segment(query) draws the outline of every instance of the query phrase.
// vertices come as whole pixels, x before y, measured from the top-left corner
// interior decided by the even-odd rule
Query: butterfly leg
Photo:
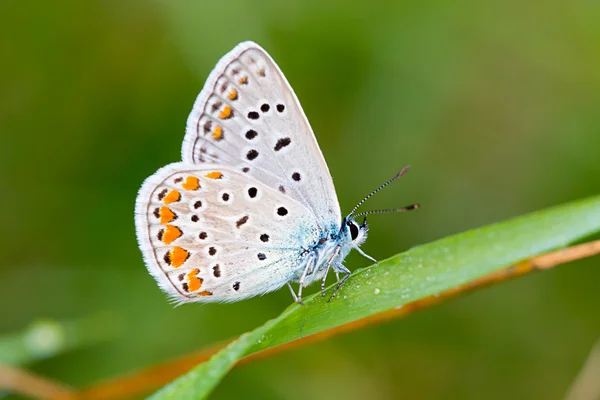
[[[335,290],[331,296],[328,300],[329,303],[333,298],[334,298],[345,283],[350,276],[351,275],[351,271],[347,269],[347,268],[340,264],[336,267],[339,268],[341,272],[343,272],[345,275],[339,282]]]
[[[355,248],[363,257],[367,258],[372,261],[377,265],[378,265],[378,261],[372,257],[367,254],[358,247],[355,247]]]
[[[302,301],[298,297],[295,292],[290,282],[287,282],[287,285],[293,297],[294,301],[295,302],[296,302],[303,305]]]
[[[332,264],[333,264],[333,261],[339,253],[341,247],[337,246],[334,251],[327,264],[327,265],[324,276],[323,276],[321,284],[321,290],[322,296],[325,296],[325,284],[327,276]],[[336,275],[338,279],[338,283],[339,281],[339,274],[336,269]]]
[[[304,284],[305,279],[310,269],[315,267],[315,263],[316,261],[313,256],[310,260],[308,260],[298,283],[299,283],[299,287],[297,295],[294,295],[294,300],[298,303],[302,305],[304,304],[302,301],[302,292]]]

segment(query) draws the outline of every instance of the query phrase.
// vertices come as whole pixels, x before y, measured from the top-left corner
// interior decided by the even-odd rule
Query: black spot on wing
[[[277,142],[274,148],[275,151],[278,151],[287,146],[291,143],[291,139],[288,137],[283,137],[285,138],[280,138]]]

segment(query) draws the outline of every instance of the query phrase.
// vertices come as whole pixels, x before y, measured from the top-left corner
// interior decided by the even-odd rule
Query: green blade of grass
[[[253,331],[243,335],[210,359],[155,393],[154,399],[189,398],[203,398],[208,395],[239,359],[243,356],[338,326],[436,294],[523,260],[564,246],[600,231],[600,195],[527,215],[504,222],[469,231],[417,247],[354,273],[335,299],[329,303],[318,294],[306,299],[304,306],[292,305],[279,316]]]

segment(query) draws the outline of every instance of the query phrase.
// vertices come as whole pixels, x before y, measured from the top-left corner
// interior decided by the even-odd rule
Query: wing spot
[[[185,273],[182,273],[178,275],[178,279],[179,281],[183,281],[184,277],[185,277]]]
[[[204,232],[200,232],[199,235],[199,239],[201,240],[205,240],[207,237],[207,233],[203,231]]]
[[[166,195],[168,191],[168,189],[163,189],[158,195],[158,197],[157,195],[159,201],[162,201]]]
[[[215,255],[217,251],[215,247],[210,247],[208,251],[208,253],[210,256],[214,256]]]
[[[250,168],[246,167],[245,167],[241,169],[243,170],[242,171],[245,173],[249,172]]]
[[[258,259],[262,261],[266,259],[266,255],[263,253],[258,253],[257,255]]]
[[[259,76],[264,77],[266,76],[265,70],[261,68],[261,69],[258,70],[258,72]]]
[[[230,197],[229,193],[223,193],[221,197],[224,202],[228,202],[230,198]]]
[[[280,216],[284,216],[288,214],[288,210],[284,207],[279,207],[277,210],[277,214]]]
[[[210,172],[204,176],[207,178],[212,179],[222,179],[223,175],[222,173],[217,171],[212,171],[214,172]]]
[[[255,138],[258,135],[256,131],[251,129],[247,131],[245,135],[246,139],[251,140]]]
[[[181,194],[176,190],[171,190],[164,198],[164,202],[165,204],[169,204],[174,202],[178,202],[181,198]]]
[[[193,206],[195,208],[193,209],[197,209],[201,207],[202,207],[202,201],[199,200],[195,202]]]
[[[212,292],[208,291],[203,291],[196,294],[199,296],[203,296],[201,297],[208,296],[212,296],[213,294]]]
[[[179,178],[174,179],[174,183],[177,184],[183,181],[183,178],[181,177],[177,177]]]
[[[236,222],[236,226],[238,229],[248,221],[249,217],[250,216],[245,215],[237,221]]]
[[[238,93],[236,89],[231,89],[233,90],[229,93],[228,98],[233,101],[237,100],[238,98]]]
[[[219,126],[215,126],[215,127],[211,135],[213,139],[217,141],[221,141],[224,137],[223,129]]]
[[[193,222],[198,222],[199,220],[199,219],[198,215],[192,215],[191,220]]]
[[[194,191],[198,190],[201,186],[198,178],[194,176],[188,176],[185,181],[181,186],[186,190],[190,191]]]
[[[203,282],[203,278],[198,278],[197,276],[200,272],[198,268],[194,268],[187,274],[189,291],[195,292],[196,291],[200,289]]]
[[[269,111],[270,109],[270,105],[266,103],[265,103],[263,104],[262,104],[260,108],[263,113],[265,113]]]
[[[250,198],[254,198],[258,195],[257,194],[258,191],[256,187],[252,187],[248,189],[248,194]]]
[[[186,260],[190,257],[190,253],[186,250],[179,246],[175,246],[172,250],[167,253],[164,258],[165,262],[175,268],[182,266]]]
[[[279,151],[283,148],[287,146],[291,143],[291,139],[288,137],[284,137],[286,138],[280,138],[277,142],[274,148],[275,151]]]
[[[238,82],[241,84],[246,85],[248,84],[248,76],[242,76],[244,77],[240,78]]]
[[[279,113],[280,111],[280,113],[284,111],[285,109],[285,108],[284,104],[277,104],[276,108]]]
[[[301,180],[301,176],[300,173],[296,172],[295,171],[292,175],[292,179],[297,182]]]
[[[220,109],[223,103],[220,101],[218,101],[212,104],[214,105],[211,106],[211,110],[213,113]]]
[[[212,121],[208,120],[210,121],[205,122],[205,124],[203,126],[204,133],[207,134],[211,131],[212,125]]]
[[[234,113],[230,106],[225,106],[221,111],[219,115],[219,118],[222,119],[229,119],[233,117],[234,115]]]
[[[248,151],[246,155],[246,158],[251,161],[257,158],[259,154],[257,150],[253,149],[249,151]]]
[[[221,277],[221,272],[219,264],[217,264],[211,269],[213,269],[213,273],[214,277],[218,278]]]
[[[260,236],[260,240],[265,243],[269,241],[269,235],[267,234],[263,234]]]
[[[286,192],[285,187],[282,185],[280,185],[278,189],[280,192],[285,194]]]
[[[256,120],[259,119],[259,113],[255,111],[250,111],[249,113],[248,111],[247,117],[252,120]]]
[[[171,225],[166,225],[165,229],[163,233],[159,232],[159,235],[162,236],[162,242],[168,245],[183,235],[183,232],[178,227]]]
[[[235,291],[239,291],[240,286],[240,282],[238,282],[240,281],[236,282],[233,284],[233,288]]]
[[[195,292],[195,291],[199,290],[202,284],[203,280],[200,278],[193,276],[194,277],[190,277],[189,280],[188,285],[189,291]]]

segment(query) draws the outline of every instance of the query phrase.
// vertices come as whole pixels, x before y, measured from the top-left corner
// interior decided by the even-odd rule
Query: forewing
[[[291,197],[311,210],[322,227],[341,221],[339,205],[331,176],[315,137],[293,90],[276,64],[260,46],[251,42],[243,42],[222,58],[212,72],[197,99],[188,120],[182,152],[183,161],[196,164],[207,163],[225,164]]]
[[[285,284],[297,272],[300,255],[306,246],[318,239],[318,227],[314,218],[304,205],[256,180],[229,167],[213,165],[195,165],[184,163],[175,163],[162,168],[144,182],[136,202],[136,228],[138,240],[149,271],[165,291],[178,302],[234,301],[275,290]]]

